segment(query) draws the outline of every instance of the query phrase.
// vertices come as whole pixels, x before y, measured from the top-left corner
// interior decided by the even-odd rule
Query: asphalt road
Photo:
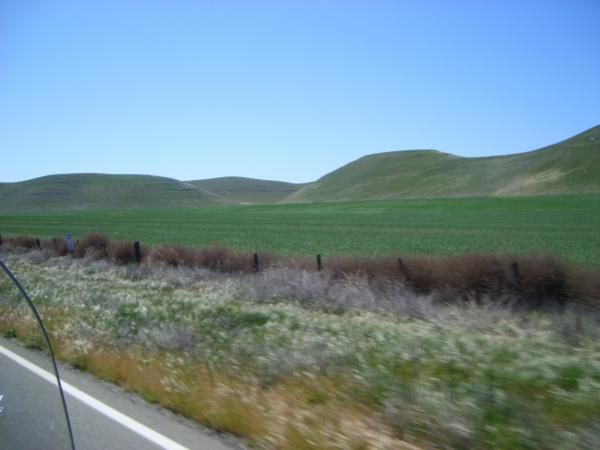
[[[81,450],[94,449],[137,449],[182,448],[210,450],[243,449],[242,444],[232,438],[212,432],[154,405],[148,404],[139,398],[110,384],[99,381],[88,375],[60,365],[59,369],[62,380],[65,384],[67,406],[69,410],[76,448]],[[57,387],[43,377],[42,371],[51,371],[50,359],[41,352],[27,350],[14,341],[0,338],[0,449],[40,449],[49,450],[70,448],[66,424]],[[28,362],[34,366],[24,367]]]

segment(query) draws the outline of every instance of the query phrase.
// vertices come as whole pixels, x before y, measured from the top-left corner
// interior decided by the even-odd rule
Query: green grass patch
[[[92,232],[102,232],[114,240],[124,239],[137,240],[149,245],[172,244],[200,247],[218,242],[238,250],[267,251],[291,255],[312,255],[323,253],[326,265],[328,256],[345,254],[358,255],[448,255],[472,252],[504,252],[518,254],[541,252],[553,254],[584,264],[600,265],[600,195],[574,195],[507,198],[400,200],[314,204],[214,206],[202,208],[166,209],[90,210],[40,214],[0,214],[0,232],[2,236],[24,234],[45,238],[73,233],[76,238]]]

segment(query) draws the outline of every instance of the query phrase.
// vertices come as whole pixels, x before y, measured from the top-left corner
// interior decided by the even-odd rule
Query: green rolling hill
[[[65,175],[52,175],[21,182],[0,184],[0,211],[7,212],[84,209],[160,207],[200,207],[221,202],[218,196],[193,185],[169,178],[141,175],[72,174]]]
[[[181,208],[206,206],[216,204],[260,203],[276,203],[306,185],[237,177],[228,177],[184,182],[169,178],[143,175],[65,174],[63,175],[52,175],[16,183],[0,183],[0,212],[50,211],[84,209],[163,208],[176,207]]]
[[[240,177],[224,177],[210,179],[190,181],[188,183],[197,187],[215,194],[225,201],[235,203],[273,203],[282,200],[302,188],[309,184],[297,184],[278,181],[263,180]]]
[[[492,157],[466,158],[433,150],[418,150],[391,152],[368,155],[338,169],[309,184],[298,184],[238,177],[227,177],[184,182],[169,178],[141,175],[75,174],[52,175],[16,183],[0,183],[0,213],[71,210],[76,209],[177,208],[200,207],[217,204],[323,202],[395,199],[402,198],[435,198],[537,195],[581,193],[600,193],[600,125],[561,142],[532,152]]]
[[[492,157],[466,158],[433,150],[416,150],[381,153],[365,156],[326,175],[287,197],[284,202],[320,202],[404,198],[462,197],[471,196],[509,196],[600,192],[600,125],[561,142],[532,152]]]

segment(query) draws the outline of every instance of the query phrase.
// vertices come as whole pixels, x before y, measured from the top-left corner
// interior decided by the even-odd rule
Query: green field
[[[135,239],[147,244],[180,244],[198,247],[217,242],[239,249],[306,255],[323,254],[405,255],[412,254],[446,255],[470,252],[503,252],[520,253],[545,252],[559,255],[584,264],[600,265],[600,195],[576,195],[522,198],[404,200],[316,204],[260,205],[234,205],[187,209],[88,210],[76,212],[37,214],[0,214],[0,235],[26,234],[41,237],[63,236],[68,231],[78,237],[91,232],[103,232],[113,239]]]

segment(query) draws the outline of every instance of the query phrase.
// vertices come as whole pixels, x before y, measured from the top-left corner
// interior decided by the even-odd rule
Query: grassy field
[[[424,449],[597,449],[600,439],[600,340],[598,314],[573,308],[564,312],[511,310],[490,305],[441,305],[403,290],[377,291],[358,279],[328,282],[319,275],[274,268],[261,274],[234,275],[152,266],[120,266],[94,259],[53,258],[41,251],[13,255],[0,248],[0,256],[23,280],[48,327],[58,358],[213,428],[241,436],[255,449],[346,449],[415,450],[407,442]],[[0,334],[19,339],[29,347],[44,348],[30,312],[6,277],[0,277]],[[396,313],[370,311],[374,297],[394,305]]]
[[[445,255],[469,252],[551,253],[585,264],[600,266],[600,195],[576,195],[521,198],[405,200],[293,205],[218,206],[192,209],[156,209],[104,210],[39,214],[0,214],[0,235],[27,234],[40,237],[62,236],[69,231],[76,237],[95,231],[103,232],[113,239],[135,239],[147,244],[179,244],[197,247],[219,242],[235,249],[269,251],[283,254],[324,255],[354,254],[373,255],[405,255],[418,254]]]

